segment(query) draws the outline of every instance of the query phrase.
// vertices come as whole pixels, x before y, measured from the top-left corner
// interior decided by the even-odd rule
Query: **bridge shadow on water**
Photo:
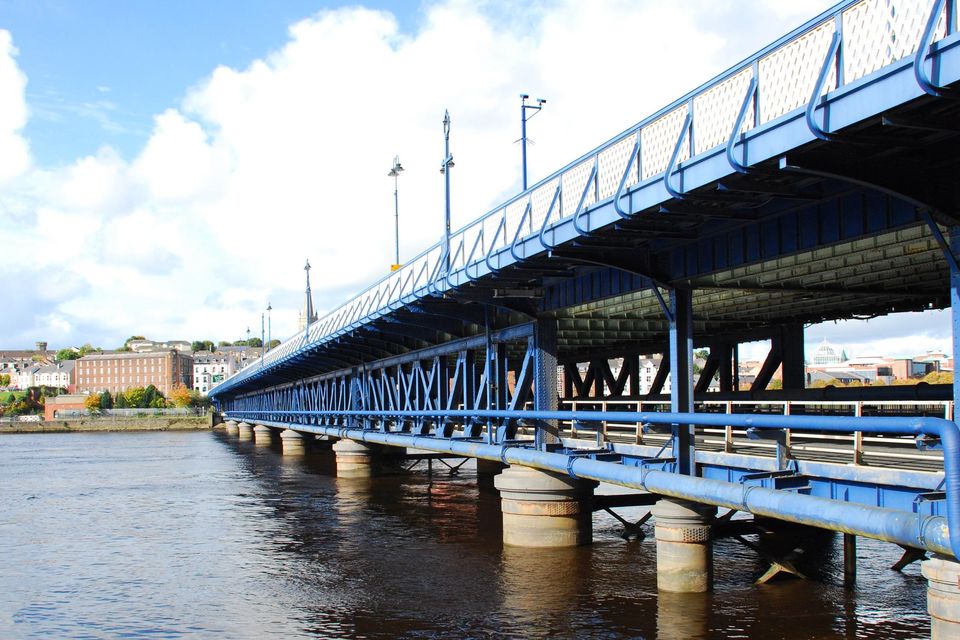
[[[645,540],[624,541],[620,523],[602,512],[594,515],[594,545],[569,549],[532,549],[503,546],[498,495],[477,489],[475,468],[469,463],[454,476],[437,463],[429,476],[423,463],[409,473],[399,472],[370,479],[337,479],[330,452],[295,459],[281,457],[278,446],[260,447],[218,434],[214,435],[235,455],[239,468],[254,480],[253,499],[268,522],[260,551],[269,555],[272,597],[297,604],[285,611],[305,637],[354,638],[446,638],[515,637],[687,639],[732,638],[920,638],[930,633],[925,608],[925,584],[915,564],[901,574],[887,569],[899,556],[899,548],[861,539],[858,584],[854,589],[843,588],[842,538],[828,534],[779,537],[773,547],[760,541],[761,548],[776,553],[792,552],[798,568],[812,579],[777,578],[762,586],[753,583],[769,566],[756,552],[729,538],[715,542],[715,592],[708,594],[658,594],[656,584],[656,548],[651,526]],[[626,518],[638,519],[644,512],[640,507],[621,511]]]

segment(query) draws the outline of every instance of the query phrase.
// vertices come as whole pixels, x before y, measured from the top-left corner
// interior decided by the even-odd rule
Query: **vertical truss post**
[[[693,318],[692,289],[671,288],[669,301],[671,312],[669,330],[671,373],[671,412],[692,413],[694,409],[693,354]],[[696,476],[694,425],[680,424],[673,427],[673,454],[677,461],[679,473]]]
[[[950,266],[951,321],[952,329],[952,356],[955,363],[959,361],[960,351],[960,270],[955,259],[947,261]],[[950,232],[950,249],[953,257],[960,253],[960,227],[951,227]],[[960,406],[960,380],[955,374],[953,384],[953,396],[954,407]]]
[[[536,320],[534,347],[534,410],[539,411],[556,411],[558,407],[557,386],[557,321],[554,317],[540,316]],[[556,421],[543,421],[537,430],[538,448],[559,442],[559,429]]]
[[[802,323],[793,323],[780,327],[782,363],[782,388],[786,390],[801,390],[805,388],[804,351],[804,328]]]
[[[720,392],[730,392],[734,391],[733,378],[733,347],[728,342],[711,346],[711,355],[716,349],[718,364],[719,382]]]

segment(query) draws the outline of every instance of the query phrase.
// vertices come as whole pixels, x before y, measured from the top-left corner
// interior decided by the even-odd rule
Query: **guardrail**
[[[508,250],[516,260],[530,256],[519,254],[518,242],[538,235],[543,251],[553,246],[552,226],[571,217],[580,234],[587,234],[591,206],[612,200],[621,217],[631,217],[619,204],[625,189],[661,179],[670,194],[675,192],[670,176],[685,161],[724,145],[731,165],[746,170],[736,157],[736,144],[745,133],[805,106],[812,131],[828,136],[813,119],[818,98],[923,49],[915,66],[917,81],[931,94],[938,89],[928,79],[923,63],[931,45],[956,29],[956,0],[847,0],[817,17],[737,65],[586,154],[451,235],[449,244],[442,240],[272,350],[254,367],[246,368],[210,393],[214,396],[306,348],[349,331],[358,324],[385,314],[419,297],[452,287],[451,280],[475,280],[482,262],[492,273],[502,268],[501,258]]]
[[[229,411],[227,416],[354,440],[448,452],[557,471],[568,475],[634,486],[656,493],[858,534],[960,557],[960,432],[956,423],[939,418],[767,415],[651,412],[483,411]],[[695,424],[707,427],[732,427],[767,432],[788,429],[798,432],[885,434],[911,436],[928,445],[939,444],[944,452],[945,519],[897,510],[851,504],[835,500],[651,469],[629,466],[581,454],[549,452],[536,448],[533,442],[465,440],[387,431],[387,422],[416,419],[470,421],[529,420],[538,430],[550,421],[583,422],[613,421],[664,426]],[[360,429],[352,423],[371,422],[381,420],[381,428]]]
[[[844,458],[852,465],[865,465],[864,453],[893,462],[904,461],[942,462],[942,456],[932,452],[920,453],[912,437],[903,438],[868,436],[859,431],[841,434],[812,434],[784,429],[783,438],[776,442],[751,438],[746,429],[739,429],[730,424],[715,428],[704,427],[697,431],[703,438],[702,443],[731,454],[737,449],[752,449],[787,459],[799,454],[826,454]],[[698,416],[702,414],[790,416],[795,415],[839,416],[860,418],[885,416],[938,417],[953,421],[955,404],[951,401],[872,401],[856,400],[844,401],[704,400],[696,402]],[[645,433],[642,423],[605,419],[591,424],[586,428],[578,422],[564,423],[565,431],[574,439],[589,438],[599,443],[621,441],[635,444],[662,443],[668,438],[662,435]],[[613,415],[619,412],[669,411],[670,402],[666,400],[643,401],[590,399],[562,400],[561,405],[576,413],[587,410]]]

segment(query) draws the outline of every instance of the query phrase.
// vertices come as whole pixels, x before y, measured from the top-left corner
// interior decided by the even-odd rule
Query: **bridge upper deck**
[[[636,349],[663,343],[667,331],[658,286],[694,288],[695,334],[700,341],[719,335],[761,338],[771,325],[948,306],[948,268],[938,243],[936,225],[926,225],[925,209],[943,224],[953,224],[956,193],[930,184],[951,185],[959,165],[952,148],[958,107],[930,95],[915,78],[916,50],[940,85],[960,80],[960,50],[952,2],[917,0],[845,1],[571,163],[435,245],[316,322],[216,389],[214,396],[233,394],[481,333],[484,326],[503,327],[540,313],[557,317],[561,361],[631,343]]]

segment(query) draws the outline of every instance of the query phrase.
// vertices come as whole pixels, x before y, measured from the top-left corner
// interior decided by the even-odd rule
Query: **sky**
[[[0,319],[3,347],[24,348],[41,339],[56,347],[89,342],[109,349],[135,333],[158,339],[236,340],[259,332],[261,312],[271,303],[272,337],[292,335],[303,300],[303,263],[309,257],[315,304],[322,315],[384,274],[393,260],[393,182],[386,175],[396,154],[405,166],[399,185],[401,262],[439,240],[443,229],[442,119],[445,108],[451,113],[453,227],[460,227],[520,190],[519,93],[549,99],[530,126],[529,172],[533,183],[831,6],[825,0],[689,0],[683,3],[636,0],[447,1],[342,3],[301,0],[226,0],[138,2],[107,0],[0,0],[0,226],[5,239],[0,271],[7,301]],[[853,352],[898,354],[950,346],[948,313],[932,312],[808,328],[808,351],[825,338]]]

